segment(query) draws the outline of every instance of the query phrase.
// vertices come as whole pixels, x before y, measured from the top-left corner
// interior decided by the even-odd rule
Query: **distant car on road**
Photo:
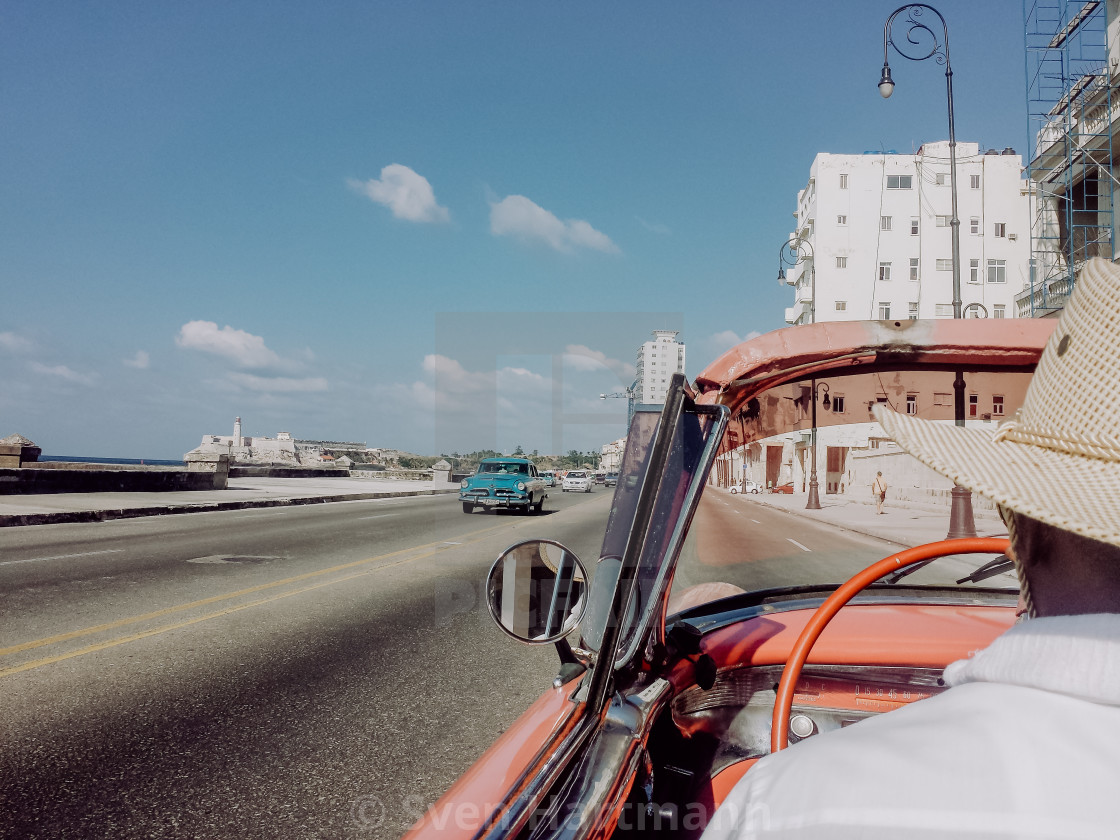
[[[794,486],[792,482],[773,487],[770,492],[784,494],[792,495],[794,490]]]
[[[605,485],[609,487],[613,487],[617,485],[618,481],[618,473],[607,473],[605,480]]]
[[[593,484],[605,484],[606,478],[606,473],[593,473]]]
[[[495,509],[510,509],[528,513],[530,509],[542,514],[547,496],[546,486],[531,461],[523,458],[489,458],[481,461],[475,474],[462,480],[459,496],[464,513],[472,513],[476,507]]]
[[[744,479],[741,485],[735,484],[730,487],[731,494],[744,493],[758,494],[764,491],[761,485],[749,479]]]
[[[574,491],[585,492],[591,492],[592,488],[592,479],[586,471],[578,470],[570,470],[563,479],[562,492]]]
[[[555,473],[552,471],[544,471],[540,473],[540,477],[547,487],[555,487],[557,479]]]

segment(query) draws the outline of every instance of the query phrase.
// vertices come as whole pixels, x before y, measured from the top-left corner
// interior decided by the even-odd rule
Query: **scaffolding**
[[[1100,0],[1024,0],[1027,100],[1029,126],[1028,181],[1031,191],[1032,229],[1029,286],[1016,300],[1019,317],[1042,317],[1060,311],[1072,289],[1077,271],[1087,259],[1098,256],[1113,260],[1115,232],[1113,205],[1115,185],[1113,148],[1115,127],[1112,103],[1116,59],[1109,56],[1107,3]]]

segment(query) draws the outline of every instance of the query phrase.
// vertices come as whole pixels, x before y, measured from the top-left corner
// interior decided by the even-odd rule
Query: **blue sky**
[[[896,5],[865,2],[323,2],[5,2],[0,10],[0,435],[20,432],[54,455],[178,458],[208,433],[229,433],[238,414],[247,434],[356,441],[428,454],[488,448],[548,452],[591,449],[624,433],[625,401],[598,399],[631,383],[636,348],[655,329],[680,329],[692,378],[735,340],[781,327],[792,294],[776,284],[777,259],[814,154],[913,149],[948,136],[943,68],[891,55],[897,90],[889,102],[878,97],[883,24]],[[1025,152],[1027,139],[1022,12],[1019,0],[953,0],[936,4],[949,25],[958,140]]]

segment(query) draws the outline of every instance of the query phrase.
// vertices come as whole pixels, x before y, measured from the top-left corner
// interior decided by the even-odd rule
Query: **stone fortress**
[[[364,443],[294,439],[289,432],[279,431],[275,438],[243,435],[241,416],[234,420],[233,435],[206,434],[202,438],[201,445],[184,456],[215,455],[229,455],[231,464],[248,465],[332,467],[348,467],[353,464],[390,466],[395,463],[401,454],[395,450],[371,449]]]

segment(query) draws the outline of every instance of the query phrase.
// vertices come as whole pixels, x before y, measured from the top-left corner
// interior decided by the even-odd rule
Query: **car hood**
[[[518,474],[509,475],[493,474],[477,474],[468,477],[468,481],[471,486],[513,486],[520,482],[528,482],[533,480],[531,477]]]

